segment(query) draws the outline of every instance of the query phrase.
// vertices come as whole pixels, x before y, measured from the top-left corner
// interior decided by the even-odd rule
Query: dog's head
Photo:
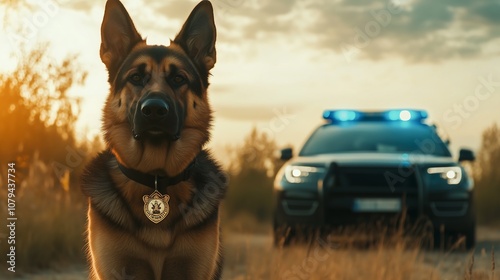
[[[208,76],[216,61],[216,52],[215,48],[216,34],[212,5],[207,1],[200,2],[193,10],[181,30],[169,46],[157,45],[147,45],[136,29],[128,13],[119,0],[108,0],[101,28],[101,39],[100,56],[109,73],[110,92],[104,110],[103,127],[107,144],[124,164],[148,171],[152,169],[162,169],[161,162],[168,162],[167,155],[175,152],[180,153],[179,149],[194,149],[198,152],[208,140],[211,117],[211,110],[207,98]],[[141,160],[145,155],[150,160],[146,165],[141,167]],[[183,157],[191,157],[187,155],[176,155]]]

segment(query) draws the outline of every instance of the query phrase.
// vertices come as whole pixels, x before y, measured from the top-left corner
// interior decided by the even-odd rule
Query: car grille
[[[335,166],[330,178],[325,178],[326,185],[324,185],[326,213],[325,217],[328,224],[345,224],[362,222],[383,217],[393,217],[403,210],[407,213],[408,217],[412,220],[417,216],[419,209],[419,191],[417,177],[414,171],[407,168],[389,167],[345,166]],[[400,210],[386,211],[374,209],[372,213],[368,210],[360,212],[356,205],[363,200],[400,202]]]
[[[400,169],[392,167],[388,168],[380,167],[375,168],[373,167],[338,167],[336,174],[335,173],[336,178],[334,188],[365,189],[366,191],[377,190],[392,192],[398,192],[402,190],[417,190],[417,183],[415,173],[410,169]]]

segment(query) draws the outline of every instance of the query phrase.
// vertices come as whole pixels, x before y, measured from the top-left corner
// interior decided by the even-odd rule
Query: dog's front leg
[[[156,279],[151,266],[146,260],[136,257],[141,254],[134,253],[134,248],[139,249],[134,239],[129,235],[109,226],[103,218],[91,207],[88,213],[89,221],[88,239],[89,253],[91,261],[90,275],[89,279],[94,280],[134,279]]]
[[[194,280],[211,280],[220,279],[215,275],[218,275],[221,269],[220,257],[221,257],[219,239],[219,228],[218,219],[215,219],[202,226],[199,226],[195,229],[189,229],[181,234],[177,237],[171,252],[169,252],[171,257],[167,257],[163,266],[162,277],[163,280],[171,279]]]

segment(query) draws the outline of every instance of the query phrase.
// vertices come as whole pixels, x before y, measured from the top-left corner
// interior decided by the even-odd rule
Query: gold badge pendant
[[[159,177],[155,176],[155,190],[152,194],[143,196],[144,206],[144,212],[147,218],[156,224],[160,222],[168,215],[169,211],[169,206],[168,204],[170,197],[169,195],[162,195],[158,190],[158,178]]]
[[[169,195],[163,195],[156,189],[152,194],[143,196],[144,206],[144,212],[147,217],[151,221],[156,224],[160,222],[168,215],[169,211],[169,206],[168,204],[170,197]]]

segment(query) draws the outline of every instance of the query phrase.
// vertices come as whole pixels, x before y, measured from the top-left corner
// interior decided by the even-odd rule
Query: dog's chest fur
[[[169,248],[178,233],[201,226],[217,219],[219,204],[225,193],[226,185],[226,178],[220,167],[215,162],[206,151],[202,151],[196,158],[196,162],[189,179],[173,186],[169,186],[165,189],[160,189],[161,193],[170,195],[169,207],[170,212],[163,222],[155,224],[148,220],[144,213],[144,203],[141,196],[151,194],[154,190],[129,179],[122,174],[118,167],[116,159],[110,151],[104,151],[95,158],[89,165],[83,177],[82,189],[85,195],[89,197],[89,204],[96,215],[110,223],[124,234],[128,235],[149,246],[157,248]]]

